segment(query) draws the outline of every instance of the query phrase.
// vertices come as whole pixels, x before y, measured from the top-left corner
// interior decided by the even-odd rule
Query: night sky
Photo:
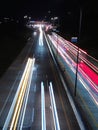
[[[7,16],[11,17],[11,16],[15,17],[19,17],[27,14],[28,15],[32,17],[32,18],[36,18],[40,19],[40,18],[45,16],[48,15],[48,11],[50,10],[51,12],[51,16],[54,15],[61,15],[59,16],[66,14],[66,12],[72,11],[76,10],[80,5],[81,7],[86,9],[86,11],[90,12],[90,11],[94,12],[93,11],[97,12],[97,2],[93,0],[91,3],[90,0],[1,0],[0,3],[0,16],[4,16],[8,17]]]
[[[48,11],[51,10],[52,14],[58,14],[59,11],[61,14],[63,7],[64,9],[64,5],[66,6],[65,2],[63,1],[65,0],[2,0],[0,3],[0,11],[1,15],[12,16],[17,16],[15,17],[19,16],[26,15],[26,14],[34,18],[40,18],[48,14]]]
[[[65,38],[67,38],[66,36],[70,35],[69,37],[69,41],[71,35],[73,36],[77,36],[79,32],[79,15],[80,7],[82,10],[82,18],[81,37],[82,45],[85,49],[84,45],[86,45],[86,47],[92,47],[96,49],[98,42],[98,13],[97,0],[1,0],[0,3],[0,18],[5,17],[19,18],[23,18],[24,15],[27,15],[33,19],[31,20],[43,20],[46,18],[50,19],[50,18],[55,16],[59,17],[60,31],[64,34]],[[90,45],[92,46],[89,46]]]
[[[79,26],[79,12],[81,7],[83,13],[82,22],[83,29],[84,27],[92,24],[93,27],[93,23],[95,26],[97,22],[98,13],[97,4],[97,0],[1,0],[0,3],[0,18],[5,17],[22,18],[23,18],[24,15],[27,15],[33,19],[31,20],[42,20],[46,18],[50,19],[50,18],[55,16],[58,17],[59,17],[60,23],[61,26],[65,24],[65,28],[67,29],[67,26],[68,27],[70,31],[72,27],[72,31],[74,26],[75,30],[75,31],[72,32],[74,33],[78,32],[77,29]]]

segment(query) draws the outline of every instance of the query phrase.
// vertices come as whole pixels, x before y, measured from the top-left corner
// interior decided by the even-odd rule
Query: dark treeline
[[[25,45],[29,36],[31,35],[31,30],[29,30],[29,29],[25,27],[26,26],[20,23],[10,22],[3,22],[5,23],[1,23],[0,26],[0,76],[2,76],[2,75],[10,65],[17,56],[18,56],[22,49]]]

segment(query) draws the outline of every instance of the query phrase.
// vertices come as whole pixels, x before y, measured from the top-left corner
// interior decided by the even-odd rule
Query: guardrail
[[[20,119],[20,115],[21,115],[21,126],[20,130],[22,129],[24,115],[25,113],[24,114],[25,110],[22,114],[22,116],[21,113],[22,107],[25,101],[26,104],[27,102],[27,100],[23,100],[27,98],[25,97],[28,97],[30,86],[31,80],[31,76],[33,69],[32,69],[34,66],[35,59],[28,58],[28,60],[23,74],[18,88],[16,92],[15,96],[10,109],[7,117],[3,127],[3,130],[8,130],[9,127],[9,130],[16,130],[17,128],[18,123]],[[25,104],[25,108],[26,110],[26,106]]]
[[[53,114],[54,128],[56,130],[60,130],[60,127],[58,117],[56,106],[55,100],[54,96],[52,83],[50,82],[49,90],[51,103],[52,114]]]

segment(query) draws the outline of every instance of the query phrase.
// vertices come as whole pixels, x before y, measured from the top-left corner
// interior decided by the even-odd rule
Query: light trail
[[[66,48],[65,49],[71,52],[72,53],[74,54],[72,55],[77,55],[77,53],[78,47],[72,43],[66,40],[60,36],[57,37],[59,37],[58,40],[58,41],[61,45],[62,47],[62,44],[64,48],[62,49]],[[91,56],[86,53],[88,52],[86,52],[80,48],[79,47],[79,51],[80,55],[79,53],[79,59],[83,60],[87,65],[91,68],[98,74],[98,67],[97,67],[91,63],[91,62],[84,57],[83,58],[82,54],[86,56],[91,58],[93,61],[98,62],[98,60],[97,60]],[[56,42],[57,36],[56,32],[55,34],[54,32],[52,38],[56,39],[55,40]]]
[[[42,119],[42,130],[46,130],[46,122],[45,109],[45,99],[44,86],[42,81],[41,83],[41,111],[42,117],[41,115]]]
[[[33,70],[32,67],[34,67],[35,59],[28,58],[28,60],[23,74],[18,88],[16,92],[16,94],[13,101],[9,112],[3,128],[3,130],[7,130],[9,127],[9,130],[15,130],[17,129],[17,125],[20,117],[22,107],[25,95],[28,88],[29,86],[30,88],[30,83],[29,85],[31,78],[31,74]],[[23,114],[23,119],[24,117],[24,112]],[[27,98],[29,93],[28,91]],[[22,123],[23,125],[23,121],[22,119]],[[21,128],[22,130],[22,125]]]
[[[88,66],[83,62],[81,62],[79,63],[78,72],[79,74],[77,75],[79,75],[84,79],[82,80],[81,81],[79,77],[80,82],[84,85],[83,86],[86,87],[87,87],[91,90],[89,92],[88,89],[86,89],[89,93],[93,99],[96,104],[98,105],[98,101],[96,97],[98,97],[98,85],[97,87],[98,83],[98,75]],[[58,52],[59,54],[68,65],[74,73],[75,75],[76,70],[75,72],[76,65],[75,61],[73,59],[73,57],[72,57],[68,54],[67,53],[67,49],[65,50],[63,43],[61,43],[58,39],[58,43],[57,40],[52,36],[48,35],[49,39],[53,42],[52,43]],[[85,78],[86,80],[87,81],[89,85],[87,85],[87,82],[86,85],[87,86],[84,86],[85,84],[85,83],[82,82],[85,82]],[[72,55],[74,56],[76,55]]]
[[[56,105],[54,96],[53,89],[52,82],[50,82],[49,90],[51,103],[52,113],[53,114],[54,126],[55,130],[60,130],[59,120],[58,117]]]
[[[57,68],[60,76],[61,82],[62,80],[63,85],[68,97],[70,103],[74,113],[76,117],[78,123],[81,130],[85,130],[85,127],[82,120],[81,121],[81,117],[79,113],[80,112],[78,112],[73,100],[71,95],[70,94],[67,88],[66,84],[62,75],[59,69],[58,70],[58,66]],[[50,50],[50,52],[52,56],[55,63],[56,63],[52,50],[53,49],[49,47],[51,47],[47,39],[46,34],[45,36],[47,43],[48,46]],[[72,68],[74,69],[73,66]]]
[[[39,46],[43,46],[43,36],[42,25],[39,25],[39,33],[40,31],[39,38]]]
[[[33,59],[33,64],[31,64],[31,68],[30,71],[31,71],[29,75],[28,84],[28,86],[25,93],[23,107],[22,105],[22,109],[21,112],[22,110],[21,115],[20,122],[18,124],[20,130],[22,130],[23,123],[24,121],[25,113],[27,105],[29,94],[31,82],[34,69],[34,65],[35,59]]]
[[[98,83],[98,74],[95,73],[97,73],[96,67],[93,66],[95,65],[93,65],[87,60],[85,59],[87,58],[82,58],[83,56],[80,55],[79,59],[81,57],[81,59],[85,62],[80,62],[79,64],[81,65],[79,66],[82,70],[83,68],[83,70],[86,74],[87,75],[88,75],[89,79],[90,77],[93,83],[94,81],[94,85],[95,83],[97,87]],[[68,59],[72,60],[71,56],[70,58],[69,55],[67,53],[67,51],[66,53],[64,48],[62,48],[62,45],[59,41],[58,43],[57,42],[50,37],[49,37],[52,41],[56,49],[60,49],[62,51],[62,55],[64,52],[68,58]],[[70,50],[70,52],[73,56],[74,58],[77,54],[77,49],[75,53],[75,50],[73,53],[73,48],[72,50],[70,46],[70,49],[68,51]],[[72,64],[74,62],[74,63],[76,67],[76,64],[73,60],[72,62],[71,60]],[[96,72],[95,72],[91,69],[94,69]],[[57,44],[58,44],[58,46],[57,48]],[[88,65],[90,66],[87,66]]]

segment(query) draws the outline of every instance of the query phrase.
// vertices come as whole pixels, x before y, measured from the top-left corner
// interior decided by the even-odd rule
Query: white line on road
[[[60,126],[58,116],[56,105],[55,101],[55,97],[54,96],[52,83],[50,82],[49,90],[51,102],[51,106],[53,117],[55,130],[60,130]]]
[[[32,114],[32,123],[34,120],[34,109],[33,107]]]
[[[36,83],[34,87],[34,92],[36,92]]]

